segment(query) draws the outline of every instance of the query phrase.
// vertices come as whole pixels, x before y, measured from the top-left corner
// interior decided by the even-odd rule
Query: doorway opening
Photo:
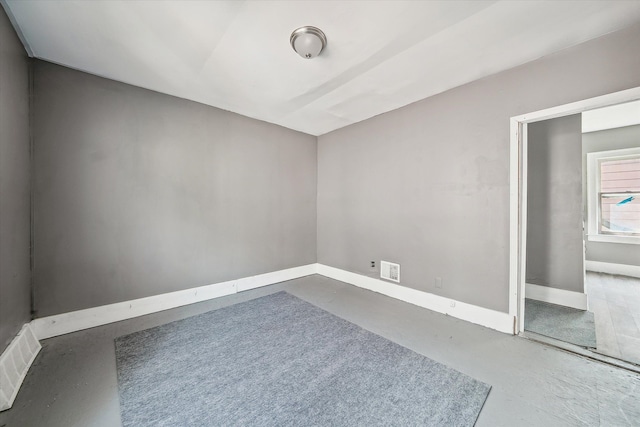
[[[606,185],[620,185],[623,178],[634,184],[636,173],[628,160],[636,157],[625,152],[605,153],[621,149],[613,144],[602,150],[603,142],[583,140],[583,133],[602,137],[602,132],[583,132],[581,116],[594,116],[605,107],[617,105],[629,107],[632,101],[640,101],[640,87],[511,118],[510,207],[510,282],[509,311],[516,319],[514,332],[521,335],[526,329],[535,331],[534,336],[553,337],[548,343],[556,345],[557,340],[570,345],[558,345],[573,351],[577,349],[612,357],[640,365],[640,336],[633,337],[634,330],[640,332],[640,278],[633,277],[640,268],[640,259],[624,247],[640,252],[640,235],[635,235],[634,221],[640,214],[631,213],[630,223],[625,217],[640,204],[634,188],[620,189]],[[598,151],[611,156],[600,155],[598,174],[605,164],[605,181],[612,177],[620,177],[618,181],[601,186],[594,192],[589,186],[597,174],[586,175],[586,153]],[[613,264],[600,252],[609,251],[616,245],[620,247],[616,250],[634,258],[629,264],[621,264],[630,271],[606,271]],[[640,154],[640,137],[631,142]],[[532,327],[531,318],[546,321]],[[547,162],[535,163],[541,155]],[[562,142],[568,138],[574,138],[568,145]],[[560,181],[560,185],[552,184],[553,179]],[[570,145],[575,153],[566,150]],[[553,336],[559,330],[561,335]]]

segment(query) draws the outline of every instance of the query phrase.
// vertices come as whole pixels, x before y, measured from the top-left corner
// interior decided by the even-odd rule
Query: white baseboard
[[[328,266],[318,263],[318,274],[366,289],[437,312],[448,315],[506,333],[514,334],[515,318],[509,314],[469,304],[392,283]]]
[[[291,268],[268,273],[235,280],[237,287],[237,292],[240,292],[260,287],[295,279],[315,274],[317,273],[317,264],[314,263],[298,267]]]
[[[314,274],[318,274],[398,299],[434,311],[510,334],[514,334],[514,318],[509,314],[488,309],[402,286],[320,264],[311,264],[302,266],[239,279],[117,303],[35,319],[31,323],[35,336],[40,340],[161,311],[228,295],[243,291],[286,281]]]
[[[585,261],[585,266],[586,270],[595,272],[599,272],[611,274],[622,275],[633,277],[640,278],[640,266],[612,263],[593,261],[589,261]]]
[[[526,283],[525,290],[525,297],[531,299],[583,310],[587,310],[588,304],[587,294],[578,292]]]
[[[29,324],[25,324],[18,334],[0,356],[0,412],[11,408],[22,383],[30,367],[41,348],[40,344],[33,332]]]
[[[36,337],[40,340],[77,331],[107,324],[211,299],[220,297],[255,288],[265,286],[314,274],[317,270],[317,264],[307,265],[209,285],[117,303],[90,308],[36,319],[31,322]]]
[[[320,274],[324,276],[379,293],[428,309],[503,332],[513,334],[515,322],[514,317],[509,314],[488,309],[417,290],[320,264],[311,264],[302,266],[239,279],[143,298],[35,319],[25,326],[19,335],[30,336],[28,348],[32,351],[31,356],[20,358],[25,362],[20,364],[23,374],[13,376],[10,383],[2,376],[2,385],[20,383],[15,387],[0,390],[0,405],[6,401],[10,405],[30,365],[40,348],[39,340],[107,324],[232,294],[243,291],[315,274]],[[9,349],[2,355],[3,364]],[[11,346],[23,345],[12,342]],[[19,377],[19,381],[13,381]]]

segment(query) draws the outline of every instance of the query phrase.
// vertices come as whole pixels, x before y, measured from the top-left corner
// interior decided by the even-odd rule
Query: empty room
[[[640,426],[640,1],[234,1],[0,0],[0,427],[247,426]]]

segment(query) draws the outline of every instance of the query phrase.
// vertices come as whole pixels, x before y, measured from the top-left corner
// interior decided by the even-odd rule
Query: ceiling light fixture
[[[290,37],[290,43],[293,49],[302,57],[306,59],[310,59],[320,55],[327,43],[326,35],[318,28],[311,26],[303,26],[293,31]]]

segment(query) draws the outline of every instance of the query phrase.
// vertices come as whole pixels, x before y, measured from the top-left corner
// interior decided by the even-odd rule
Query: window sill
[[[640,244],[640,236],[624,236],[610,235],[594,234],[590,234],[586,236],[588,241],[601,242],[613,243],[628,244]]]

